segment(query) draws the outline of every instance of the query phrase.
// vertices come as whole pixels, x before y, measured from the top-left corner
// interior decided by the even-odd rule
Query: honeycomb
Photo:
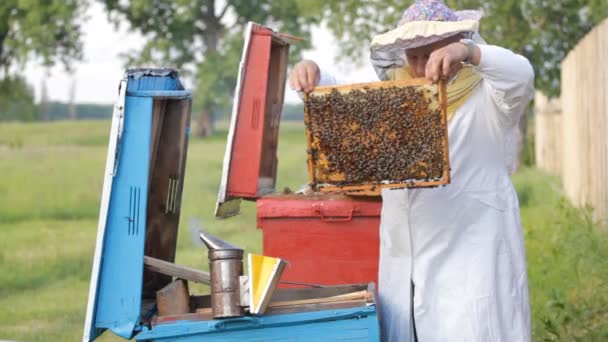
[[[432,85],[400,86],[396,85],[375,87],[365,85],[358,87],[354,86],[335,88],[321,92],[313,92],[305,98],[306,124],[309,143],[309,162],[313,167],[314,179],[316,183],[337,186],[401,184],[405,187],[428,186],[444,184],[449,165],[447,153],[447,127],[445,114],[441,109],[438,87]]]

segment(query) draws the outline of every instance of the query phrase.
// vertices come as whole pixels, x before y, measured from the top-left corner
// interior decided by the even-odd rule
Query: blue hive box
[[[134,69],[127,71],[119,87],[119,97],[113,112],[101,203],[97,237],[85,324],[84,340],[92,340],[107,329],[124,338],[130,338],[142,327],[141,308],[147,298],[152,298],[155,292],[173,280],[169,277],[144,271],[143,261],[144,255],[174,262],[181,199],[190,126],[191,94],[184,90],[177,76],[177,71],[170,69]]]

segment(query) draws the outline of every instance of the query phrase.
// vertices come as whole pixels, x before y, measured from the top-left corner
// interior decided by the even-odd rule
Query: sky
[[[74,74],[66,73],[63,66],[58,65],[48,70],[39,65],[32,62],[27,65],[25,72],[28,82],[34,87],[37,99],[39,100],[43,81],[47,72],[46,84],[48,100],[68,102],[72,83],[75,87],[75,102],[82,103],[92,103],[111,104],[116,100],[118,84],[124,72],[124,60],[120,59],[120,54],[143,46],[145,40],[140,34],[128,30],[126,23],[117,30],[108,20],[101,4],[97,2],[93,2],[88,10],[88,19],[83,28],[84,34],[84,61],[74,64]],[[303,53],[303,58],[315,60],[325,70],[337,76],[343,81],[350,83],[368,81],[374,79],[375,75],[372,67],[368,64],[362,67],[358,67],[350,65],[337,65],[334,60],[337,53],[337,43],[331,34],[325,28],[314,28],[312,32],[313,49]],[[295,103],[300,101],[297,95],[287,87],[285,102]],[[189,88],[189,81],[185,80],[185,86]]]

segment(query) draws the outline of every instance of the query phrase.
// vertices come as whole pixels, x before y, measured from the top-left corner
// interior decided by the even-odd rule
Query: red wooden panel
[[[354,200],[348,197],[339,195],[323,195],[309,196],[296,195],[292,196],[280,196],[266,197],[257,201],[257,215],[259,219],[266,218],[305,217],[324,217],[328,220],[336,221],[342,219],[346,220],[350,217],[371,216],[380,216],[381,206],[381,202],[374,200]]]
[[[285,270],[281,279],[282,281],[329,285],[366,283],[373,282],[377,283],[379,250],[379,217],[355,217],[349,222],[324,222],[317,218],[307,218],[261,219],[263,234],[263,255],[278,257],[288,261],[289,265]]]
[[[257,194],[259,173],[262,153],[263,131],[265,117],[264,112],[266,100],[266,94],[271,47],[271,31],[260,27],[254,27],[244,71],[240,102],[233,144],[233,148],[227,184],[227,193],[233,197],[255,198]]]

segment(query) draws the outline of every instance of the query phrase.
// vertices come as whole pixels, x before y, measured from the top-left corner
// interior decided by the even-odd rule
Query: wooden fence
[[[561,175],[562,161],[562,134],[561,121],[562,115],[561,105],[559,99],[549,99],[541,93],[537,91],[534,102],[535,112],[534,132],[535,138],[535,158],[537,167],[551,174],[557,175]]]
[[[589,204],[594,207],[597,218],[608,219],[608,20],[605,20],[581,40],[562,62],[561,80],[562,84],[561,97],[562,110],[561,121],[561,137],[557,138],[561,156],[561,176],[565,191],[574,204],[580,206]],[[548,126],[543,133],[547,135]]]

